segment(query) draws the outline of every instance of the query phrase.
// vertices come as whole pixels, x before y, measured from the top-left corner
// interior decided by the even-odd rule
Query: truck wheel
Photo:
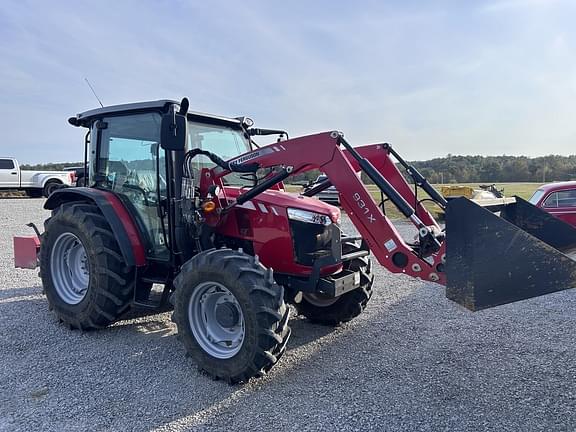
[[[54,180],[51,180],[46,183],[42,191],[43,197],[48,198],[56,189],[60,188],[60,187],[62,183],[59,182]]]
[[[284,353],[290,334],[288,323],[289,309],[283,299],[283,288],[274,282],[271,270],[264,268],[255,257],[229,249],[212,249],[196,255],[184,265],[175,280],[174,309],[173,318],[188,355],[195,361],[199,368],[214,378],[225,380],[232,384],[246,381],[253,377],[260,376],[269,371]]]
[[[105,327],[114,321],[128,309],[133,294],[134,278],[134,269],[125,264],[118,244],[107,222],[96,206],[82,203],[63,204],[54,210],[51,218],[46,221],[40,249],[41,278],[49,305],[59,319],[73,328],[85,330]]]
[[[295,305],[299,313],[314,322],[326,325],[336,326],[340,324],[351,320],[361,314],[366,307],[372,295],[372,287],[374,279],[372,272],[372,264],[370,259],[367,255],[366,257],[356,258],[344,264],[345,269],[354,271],[360,273],[360,286],[354,290],[346,293],[336,298],[323,296],[322,294],[303,293],[301,302]],[[342,245],[343,255],[360,250],[360,248],[353,242],[346,242],[344,241]]]

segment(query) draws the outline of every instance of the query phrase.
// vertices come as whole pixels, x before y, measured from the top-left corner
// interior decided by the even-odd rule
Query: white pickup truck
[[[17,160],[13,158],[5,157],[0,157],[0,191],[5,190],[18,190],[25,191],[30,197],[47,197],[56,189],[63,185],[70,186],[74,185],[75,180],[73,172],[67,171],[33,171],[21,170]]]

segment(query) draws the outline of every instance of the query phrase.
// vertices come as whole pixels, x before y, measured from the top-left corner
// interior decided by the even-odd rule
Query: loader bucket
[[[499,216],[464,198],[459,198],[449,202],[446,212],[446,272],[447,280],[446,297],[473,311],[484,309],[571,288],[576,286],[576,262],[569,256],[576,252],[576,229],[516,196],[516,202],[505,206]]]

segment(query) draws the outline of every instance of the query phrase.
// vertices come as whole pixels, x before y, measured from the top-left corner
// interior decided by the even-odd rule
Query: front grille
[[[327,226],[299,221],[291,220],[290,226],[293,243],[295,260],[299,264],[308,266],[312,266],[318,257],[333,254],[333,250],[334,235],[339,233],[338,229],[332,224]]]

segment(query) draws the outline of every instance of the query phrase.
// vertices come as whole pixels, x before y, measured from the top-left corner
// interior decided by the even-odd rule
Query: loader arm
[[[405,161],[386,143],[353,148],[338,131],[297,138],[259,148],[229,161],[231,167],[257,163],[261,167],[282,167],[259,184],[239,195],[230,207],[245,202],[291,175],[319,168],[339,191],[341,204],[378,261],[391,272],[404,274],[446,286],[447,297],[471,310],[478,310],[576,287],[576,264],[573,251],[576,243],[576,230],[517,197],[514,203],[503,205],[500,217],[464,198],[448,202],[410,165]],[[417,229],[418,237],[414,243],[406,242],[377,204],[355,172],[363,171],[384,194]],[[404,167],[417,186],[423,189],[432,200],[446,210],[446,237],[432,216],[417,199],[416,194],[395,165],[392,156]],[[220,178],[230,172],[222,168],[214,168],[210,180],[220,184]],[[558,238],[567,236],[571,241],[558,242]]]
[[[445,251],[444,239],[436,240],[435,233],[439,228],[433,218],[421,204],[416,204],[416,210],[408,202],[414,199],[414,193],[408,184],[389,157],[389,153],[380,145],[369,146],[357,152],[345,141],[341,133],[335,132],[328,132],[293,139],[265,146],[231,160],[230,164],[237,165],[257,163],[261,168],[283,166],[283,170],[238,197],[236,201],[240,204],[289,176],[314,169],[319,169],[326,174],[331,183],[339,190],[341,204],[378,261],[391,272],[405,274],[445,285],[446,279],[443,271]],[[380,208],[356,173],[361,169],[366,172],[380,189],[402,212],[416,227],[420,242],[410,244],[406,242]],[[230,171],[217,167],[212,170],[212,180],[216,182]],[[424,252],[423,241],[431,245]]]
[[[412,203],[417,216],[428,226],[434,225],[440,229],[436,221],[415,194],[415,189],[406,180],[390,156],[390,145],[382,143],[356,147],[356,151],[363,157],[369,160],[380,173],[403,197],[408,203]],[[356,173],[361,171],[358,161],[351,155],[349,151],[344,150],[345,154]]]

